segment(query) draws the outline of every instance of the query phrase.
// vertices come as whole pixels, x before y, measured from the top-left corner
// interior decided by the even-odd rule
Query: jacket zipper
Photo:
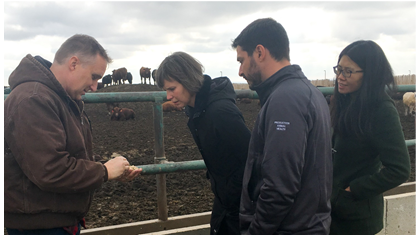
[[[72,102],[76,107],[79,113],[81,125],[82,125],[81,128],[85,142],[86,144],[87,133],[84,127],[84,121],[83,117],[84,107],[84,103],[82,100],[82,110],[80,110],[79,106],[75,101],[71,99]],[[85,150],[85,155],[88,160],[91,160],[87,152],[87,150]],[[88,147],[85,143],[85,148],[87,149]]]

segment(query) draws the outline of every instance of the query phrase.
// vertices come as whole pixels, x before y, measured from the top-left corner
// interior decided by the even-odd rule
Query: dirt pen
[[[142,166],[155,164],[155,155],[154,102],[150,101],[142,102],[120,102],[120,107],[130,108],[134,110],[136,115],[135,120],[123,121],[111,121],[105,103],[86,103],[85,108],[92,124],[94,140],[94,153],[108,159],[120,155],[126,157],[132,165]],[[107,227],[117,226],[122,230],[113,230],[118,234],[136,234],[145,233],[144,226],[130,229],[135,223],[144,222],[156,223],[158,216],[158,206],[157,175],[143,175],[128,183],[122,183],[114,181],[109,181],[96,191],[91,208],[86,217],[87,230],[83,230],[81,234],[100,234],[93,231]],[[196,214],[208,213],[212,209],[213,197],[205,169],[166,174],[167,216],[171,218]],[[168,161],[181,162],[198,161],[202,160],[200,153],[186,125],[188,119],[184,112],[164,112],[162,118],[164,152]],[[130,84],[105,87],[96,93],[113,93],[117,94],[135,92],[151,92],[162,91],[154,85]],[[402,100],[395,100],[406,140],[415,139],[415,117],[403,116]],[[259,110],[258,99],[254,99],[248,104],[242,104],[238,102],[238,106],[243,114],[247,127],[252,130]],[[408,146],[412,166],[411,175],[408,182],[415,181],[415,164],[415,146]],[[158,223],[160,230],[170,229],[168,226]],[[198,218],[190,218],[197,222]]]

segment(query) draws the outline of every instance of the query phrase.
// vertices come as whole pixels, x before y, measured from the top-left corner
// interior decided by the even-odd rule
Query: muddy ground
[[[154,164],[154,151],[153,102],[137,102],[135,103],[120,103],[120,106],[133,109],[136,115],[135,120],[125,121],[110,121],[105,103],[93,104],[86,104],[86,110],[92,122],[94,139],[94,152],[104,157],[110,158],[115,153],[123,155],[134,165]],[[89,213],[86,218],[87,229],[153,219],[157,219],[157,207],[156,180],[155,175],[144,175],[126,184],[113,181],[106,182],[102,188],[97,190]],[[208,180],[207,181],[204,170],[167,174],[167,190],[168,212],[169,217],[210,211],[212,206],[213,197]],[[166,158],[170,161],[189,161],[202,159],[186,125],[188,119],[183,112],[163,112],[164,122],[164,139]],[[259,109],[258,100],[253,100],[251,104],[238,104],[239,108],[243,113],[247,126],[252,130]],[[135,84],[131,85],[110,86],[98,91],[99,92],[160,91],[156,86]],[[406,139],[415,139],[415,118],[401,116],[401,121]],[[409,149],[412,166],[412,174],[409,181],[415,181],[415,146],[411,146]],[[403,110],[401,101],[397,101],[397,108],[402,116]]]
[[[112,158],[114,154],[119,154],[127,158],[132,165],[139,165],[154,164],[154,150],[153,102],[137,102],[135,103],[120,103],[120,106],[133,109],[136,115],[135,120],[125,121],[111,121],[105,103],[96,104],[92,103],[86,104],[86,111],[92,123],[94,139],[94,153],[98,154],[105,158]],[[109,181],[96,191],[90,210],[86,217],[86,223],[87,229],[148,220],[157,219],[156,175],[145,175],[137,178],[133,181],[128,183],[122,183],[114,181]],[[213,195],[210,189],[210,184],[205,175],[205,170],[199,170],[167,174],[167,193],[168,213],[169,217],[211,211]],[[164,139],[166,158],[170,161],[189,161],[202,159],[186,125],[188,119],[183,112],[163,112],[164,122]],[[160,91],[156,86],[136,84],[127,85],[111,86],[98,90],[98,92],[124,92],[147,91]],[[242,112],[247,126],[251,131],[259,110],[258,100],[254,100],[249,104],[237,104]],[[406,139],[415,139],[415,118],[403,116],[403,108],[402,101],[396,101],[404,133]],[[415,146],[410,146],[409,151],[411,162],[411,174],[408,181],[415,181]],[[7,234],[6,229],[3,234]]]

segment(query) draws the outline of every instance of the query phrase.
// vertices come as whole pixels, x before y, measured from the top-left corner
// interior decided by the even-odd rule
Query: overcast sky
[[[235,1],[187,2],[132,1],[128,2],[110,1],[47,1],[33,1],[23,2],[5,1],[4,6],[4,41],[3,45],[4,63],[4,85],[8,85],[8,77],[26,54],[39,55],[48,60],[52,61],[56,51],[67,38],[78,33],[91,35],[101,43],[114,61],[109,66],[105,74],[109,74],[114,69],[125,67],[133,76],[133,83],[140,83],[139,69],[143,66],[156,69],[165,57],[176,51],[184,51],[192,55],[204,65],[206,74],[214,78],[221,75],[229,77],[233,83],[247,83],[244,79],[238,76],[239,64],[236,60],[236,51],[231,48],[231,43],[246,26],[256,19],[269,17],[273,18],[283,25],[287,32],[290,40],[291,63],[300,65],[308,79],[330,79],[334,77],[332,69],[337,63],[339,53],[347,45],[357,40],[373,40],[381,46],[387,56],[396,75],[416,74],[416,1],[402,1],[368,2],[360,1],[298,2],[294,1],[246,2]]]

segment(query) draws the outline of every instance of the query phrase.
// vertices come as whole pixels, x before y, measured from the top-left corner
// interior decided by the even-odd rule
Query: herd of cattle
[[[132,75],[129,71],[128,73],[127,70],[124,66],[123,68],[116,69],[112,71],[112,75],[110,74],[107,75],[102,78],[102,82],[99,82],[98,85],[97,89],[100,89],[106,86],[112,85],[116,85],[125,84],[126,79],[130,85],[131,83],[132,85]],[[142,84],[146,84],[147,79],[149,80],[149,84],[151,84],[151,76],[153,79],[153,84],[155,84],[155,79],[156,69],[151,72],[151,68],[143,67],[141,67],[139,71],[140,73],[140,83]]]
[[[111,115],[111,121],[123,121],[132,119],[135,120],[135,113],[132,109],[126,108],[120,108],[118,103],[106,103],[107,108],[108,110],[108,114]],[[407,116],[415,116],[416,106],[416,92],[407,92],[403,94],[402,98],[405,110],[404,115]],[[162,108],[163,112],[182,111],[184,109],[177,108],[175,104],[171,101],[167,101],[162,104]],[[236,99],[240,103],[248,104],[252,102],[252,100],[248,98]],[[332,96],[327,94],[326,98],[328,105],[332,97]],[[260,105],[259,100],[257,105]]]
[[[108,113],[111,117],[111,121],[123,121],[132,119],[135,120],[135,114],[133,110],[128,108],[119,108],[119,103],[106,103],[107,107]],[[391,97],[395,100],[403,100],[404,108],[404,115],[415,116],[416,110],[416,92],[408,92],[404,93],[400,92]],[[127,72],[127,68],[118,68],[120,69],[112,70],[113,74],[104,76],[102,80],[103,85],[113,84],[118,85],[122,83],[126,80],[132,85],[132,76],[130,72]],[[151,74],[150,71],[152,69],[145,67],[141,67],[140,71],[141,81],[142,84],[146,84],[146,79],[149,78],[149,84],[151,84],[150,76],[152,76],[155,85],[155,77],[156,69]],[[163,112],[182,111],[183,109],[176,107],[174,103],[170,101],[167,101],[162,104],[162,108]],[[248,98],[238,98],[237,101],[239,103],[248,104],[252,102],[252,100]],[[327,95],[325,99],[329,105],[333,95]],[[259,100],[257,105],[260,105]],[[98,89],[100,88],[98,83]]]
[[[106,86],[112,85],[116,85],[125,84],[125,79],[132,85],[132,74],[124,67],[112,71],[112,76],[110,73],[102,78],[102,82],[98,82],[98,86],[97,89],[100,89]],[[132,109],[126,108],[120,108],[118,103],[113,102],[111,103],[106,103],[108,113],[111,117],[111,121],[124,121],[132,119],[135,120],[135,113]],[[152,76],[154,86],[155,82],[156,69],[151,72],[151,68],[141,67],[139,73],[140,71],[140,84],[147,84],[147,79],[149,80],[149,84],[151,84],[151,78]],[[162,108],[163,112],[181,111],[184,109],[177,108],[173,102],[167,101],[162,104]]]
[[[119,107],[119,103],[112,102],[110,103],[106,103],[108,113],[111,117],[110,116],[111,121],[124,121],[132,119],[135,120],[135,113],[132,109],[126,108],[121,108]],[[176,107],[176,105],[171,101],[167,101],[163,103],[162,104],[162,111],[164,112],[181,111],[184,109]]]

